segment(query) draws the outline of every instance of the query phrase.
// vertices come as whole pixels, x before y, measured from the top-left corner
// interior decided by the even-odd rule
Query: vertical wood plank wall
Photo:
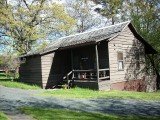
[[[62,82],[64,76],[70,71],[71,71],[71,51],[69,50],[65,50],[67,51],[58,51],[48,54],[41,56],[42,73],[42,78],[43,88],[51,88],[55,85],[60,84],[58,83]]]
[[[144,75],[144,73],[140,71],[144,68],[145,61],[144,50],[144,45],[141,43],[139,43],[139,47],[141,50],[140,61],[141,59],[140,70],[136,69],[135,64],[136,59],[134,54],[131,54],[132,50],[133,50],[136,39],[133,34],[130,30],[129,27],[126,27],[117,37],[110,41],[108,45],[109,47],[109,54],[110,72],[110,76],[111,84],[115,83],[129,80],[133,80],[142,79],[142,78]],[[123,52],[124,68],[124,70],[120,71],[118,71],[118,65],[117,56],[117,52]]]
[[[52,64],[55,53],[54,52],[46,55],[41,56],[41,60],[42,72],[42,85],[44,89],[48,83],[49,79],[52,79],[53,75],[50,73],[51,71]]]
[[[41,86],[42,86],[42,80],[41,65],[41,57],[39,56],[30,56],[32,57],[27,57],[26,60],[26,62],[20,65],[19,71],[20,73],[20,80],[25,83],[34,84]]]

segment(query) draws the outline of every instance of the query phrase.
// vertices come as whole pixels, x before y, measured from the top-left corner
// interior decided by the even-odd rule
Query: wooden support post
[[[71,48],[71,61],[72,71],[73,69],[73,52]]]
[[[97,75],[97,81],[99,84],[99,65],[98,52],[97,45],[96,43],[95,48],[96,59],[96,63]]]
[[[70,82],[68,73],[66,77],[67,79],[67,89],[71,88],[70,87]]]
[[[71,62],[72,72],[73,70],[73,50],[71,48]],[[74,78],[74,71],[73,74],[72,78]]]

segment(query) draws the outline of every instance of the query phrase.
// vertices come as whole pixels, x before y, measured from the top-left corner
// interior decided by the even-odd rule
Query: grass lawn
[[[151,100],[160,100],[160,91],[158,92],[148,93],[142,92],[138,92],[120,91],[98,91],[86,89],[78,88],[75,88],[71,89],[67,89],[69,90],[62,89],[50,91],[48,91],[38,94],[41,96],[52,96],[56,97],[71,98],[127,98],[134,99]],[[8,87],[16,88],[27,89],[41,89],[41,88],[35,85],[30,85],[19,82],[13,81],[12,82],[10,78],[6,78],[6,77],[4,73],[0,73],[0,85]]]
[[[129,98],[134,99],[151,100],[160,100],[160,91],[158,92],[149,93],[141,92],[122,91],[97,91],[86,89],[78,88],[75,88],[71,89],[67,89],[69,90],[62,89],[50,91],[47,91],[43,93],[41,93],[38,95],[47,96],[61,97],[66,98]]]
[[[65,120],[63,119],[72,120],[160,120],[160,117],[144,116],[139,116],[125,115],[121,116],[123,115],[116,115],[106,114],[96,113],[92,113],[76,111],[60,109],[46,108],[37,108],[27,107],[23,107],[25,108],[21,108],[20,110],[25,113],[32,116],[34,118],[40,120]]]
[[[34,85],[29,85],[21,82],[15,81],[11,81],[11,80],[8,76],[8,79],[5,74],[6,73],[0,72],[0,85],[13,88],[28,89],[26,90],[33,89],[31,90],[38,89],[42,89],[38,86]]]
[[[0,120],[11,120],[2,112],[0,112]]]

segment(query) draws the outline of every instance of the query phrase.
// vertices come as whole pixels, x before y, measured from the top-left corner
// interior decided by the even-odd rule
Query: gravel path
[[[160,116],[160,101],[148,101],[129,99],[118,99],[112,98],[98,99],[68,99],[64,98],[48,97],[43,97],[35,95],[34,94],[45,91],[46,90],[25,90],[13,88],[9,88],[1,86],[0,87],[0,111],[4,111],[4,112],[13,114],[13,113],[17,114],[20,112],[16,109],[23,106],[43,107],[54,108],[59,108],[75,110],[93,112],[109,113],[114,114],[124,114],[141,115]],[[27,120],[31,119],[29,118],[30,119],[25,119]]]

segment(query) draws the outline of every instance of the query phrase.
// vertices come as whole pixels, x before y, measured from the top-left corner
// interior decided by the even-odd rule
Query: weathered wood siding
[[[70,70],[71,66],[71,58],[70,51],[66,50],[67,51],[58,51],[48,54],[41,56],[42,75],[42,80],[43,88],[50,88],[55,85],[57,85],[60,81],[61,83],[62,79],[66,73],[67,74]]]
[[[144,46],[140,41],[135,38],[133,34],[130,30],[129,27],[126,27],[120,34],[108,43],[109,52],[109,56],[110,72],[110,76],[111,84],[114,83],[130,80],[134,80],[141,79],[143,78],[144,74],[142,71],[143,67],[144,69],[145,59],[145,55]],[[124,70],[119,71],[118,68],[117,54],[118,52],[122,52],[123,53],[124,69]],[[136,58],[137,50],[139,51],[140,59],[140,69],[137,69],[136,66]]]
[[[26,59],[26,63],[22,64],[21,63],[20,70],[20,80],[23,82],[31,84],[36,84],[42,87],[43,88],[50,88],[62,81],[62,79],[66,73],[67,74],[71,69],[71,57],[70,50],[65,50],[67,51],[58,51],[44,55],[40,56],[36,56],[28,57]]]
[[[50,73],[51,71],[52,64],[55,53],[54,51],[53,53],[52,53],[45,55],[41,56],[41,60],[42,72],[42,84],[43,88],[45,88],[47,84],[49,84],[53,83],[50,81],[50,83],[48,83],[48,81],[49,79],[53,79],[54,76]]]
[[[20,65],[19,71],[20,75],[20,80],[23,82],[31,84],[35,84],[41,86],[42,86],[42,80],[41,65],[41,57],[39,56],[34,56],[32,57],[28,57],[26,58],[26,62]]]
[[[98,86],[99,84],[99,90],[110,90],[110,80],[105,80],[103,81],[99,81]]]

